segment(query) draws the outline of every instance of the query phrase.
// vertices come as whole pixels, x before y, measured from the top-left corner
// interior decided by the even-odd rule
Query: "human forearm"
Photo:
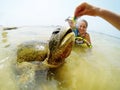
[[[106,9],[96,8],[96,16],[98,16],[104,19],[110,23],[114,26],[119,30],[120,30],[120,15],[117,14],[107,10]]]
[[[85,2],[83,3],[82,3],[77,7],[76,7],[74,15],[75,19],[81,16],[86,15],[94,16],[98,16],[104,19],[110,23],[114,26],[119,30],[120,30],[120,15],[118,15],[118,14],[108,10],[97,7],[89,4]]]

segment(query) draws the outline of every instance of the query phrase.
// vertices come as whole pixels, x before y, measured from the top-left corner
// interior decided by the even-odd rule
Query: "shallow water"
[[[93,47],[94,48],[90,49],[85,46],[79,46],[75,45],[70,55],[66,60],[65,64],[59,68],[50,72],[50,77],[48,77],[48,70],[43,70],[43,71],[39,73],[38,71],[37,75],[38,74],[37,80],[32,77],[35,73],[32,71],[27,72],[29,77],[28,76],[29,81],[27,84],[21,83],[19,83],[17,79],[19,75],[14,71],[16,56],[16,49],[19,44],[25,41],[32,40],[48,40],[52,32],[55,28],[56,27],[21,27],[21,28],[14,30],[6,31],[0,30],[0,90],[6,90],[10,89],[11,90],[44,90],[120,90],[120,76],[119,78],[120,72],[120,44],[120,40],[119,38],[115,38],[107,35],[91,32],[90,33],[93,46]]]

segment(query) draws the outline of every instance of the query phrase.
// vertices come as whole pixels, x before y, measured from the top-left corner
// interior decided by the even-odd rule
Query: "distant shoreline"
[[[16,29],[28,27],[28,28],[33,27],[37,28],[35,27],[39,28],[40,27],[50,28],[51,26],[51,28],[62,27],[61,25],[52,25],[46,26],[48,25],[36,25],[34,26],[19,26],[21,27],[12,26],[14,27],[10,26],[7,27],[1,26],[2,28],[2,30],[16,30]],[[114,35],[108,33],[104,33],[99,31],[91,30],[87,31],[90,32],[91,32],[100,34],[105,35],[119,39],[120,39],[119,35],[118,37]]]
[[[3,30],[11,30],[18,29],[18,27],[3,27]]]

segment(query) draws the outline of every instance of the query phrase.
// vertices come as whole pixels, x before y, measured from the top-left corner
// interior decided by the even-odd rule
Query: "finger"
[[[82,10],[77,10],[74,15],[76,18],[80,17],[84,15],[85,15],[86,10],[84,10],[80,9]]]
[[[75,10],[74,16],[77,17],[81,16],[82,15],[83,15],[83,13],[85,9],[85,3],[82,3],[82,4],[78,6]],[[81,13],[82,13],[82,14],[81,14]]]
[[[78,6],[75,10],[74,16],[77,17],[78,17],[81,11],[81,7]]]

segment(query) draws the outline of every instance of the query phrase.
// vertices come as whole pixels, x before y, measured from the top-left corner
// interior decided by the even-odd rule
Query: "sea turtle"
[[[24,62],[40,62],[44,65],[50,68],[54,68],[58,67],[64,63],[66,57],[68,57],[71,51],[72,47],[74,43],[74,34],[71,29],[67,29],[62,27],[55,29],[52,34],[50,38],[51,39],[45,42],[37,41],[31,41],[23,43],[18,46],[17,55],[17,62],[21,63]]]
[[[46,79],[49,75],[48,76],[50,69],[55,69],[60,66],[65,62],[65,58],[66,58],[70,55],[72,48],[72,47],[74,43],[74,34],[71,29],[59,28],[57,28],[52,34],[49,40],[45,42],[37,41],[31,41],[25,42],[19,45],[17,51],[17,64],[15,64],[15,67],[13,67],[16,79],[18,83],[17,83],[20,88],[20,90],[32,90],[38,86],[35,85],[37,85],[36,81],[39,82],[38,87],[40,83],[40,82],[44,83]]]

